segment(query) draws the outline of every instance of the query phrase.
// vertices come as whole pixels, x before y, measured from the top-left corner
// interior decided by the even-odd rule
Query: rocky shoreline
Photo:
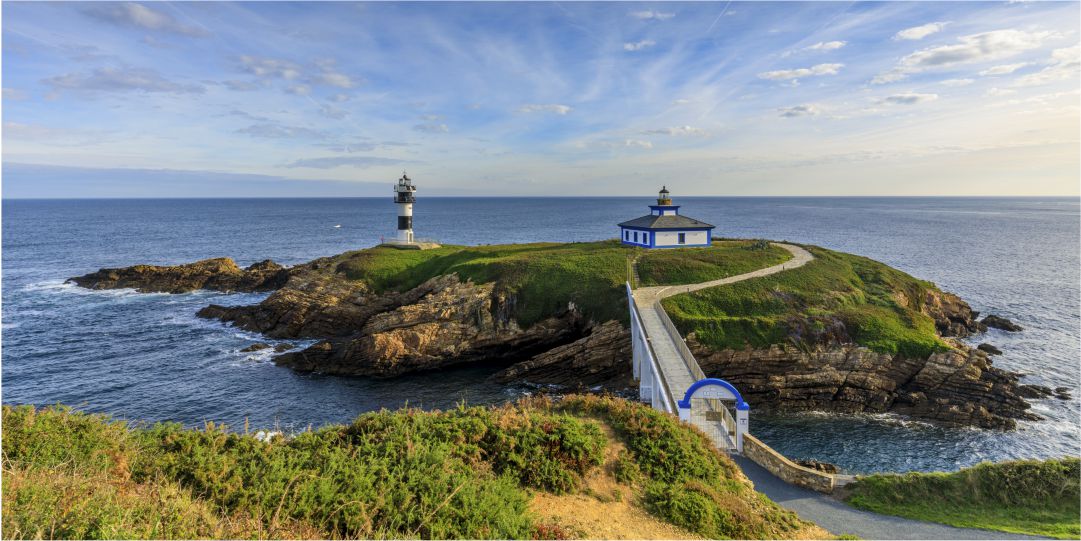
[[[141,292],[181,293],[198,289],[238,292],[273,291],[257,305],[228,307],[211,305],[197,312],[200,317],[218,320],[277,339],[319,339],[317,343],[303,350],[283,351],[273,362],[300,371],[385,378],[468,363],[512,363],[491,377],[500,383],[525,382],[575,389],[591,388],[619,392],[631,387],[629,331],[618,321],[595,322],[583,316],[574,304],[524,329],[514,319],[515,298],[489,284],[464,283],[454,274],[434,277],[409,290],[376,292],[361,280],[347,280],[328,257],[288,268],[267,260],[242,269],[227,257],[174,266],[139,265],[120,269],[105,269],[69,280],[89,289],[133,288]],[[1019,375],[992,366],[988,348],[974,349],[956,340],[988,329],[968,304],[954,295],[933,290],[922,300],[923,309],[952,348],[920,359],[874,352],[864,347],[828,340],[813,346],[776,345],[762,349],[710,351],[689,335],[687,340],[707,375],[721,377],[735,384],[756,408],[779,410],[816,410],[840,412],[890,412],[949,425],[1004,429],[1015,428],[1017,420],[1037,420],[1025,398],[1044,398],[1053,394],[1018,383]],[[987,321],[1001,328],[1016,326],[1000,317]]]

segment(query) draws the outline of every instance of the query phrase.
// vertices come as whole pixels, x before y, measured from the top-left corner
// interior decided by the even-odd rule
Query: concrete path
[[[865,539],[1043,539],[1039,537],[985,530],[958,528],[950,526],[873,513],[856,509],[823,494],[791,485],[781,480],[754,462],[742,456],[731,455],[747,477],[754,483],[755,489],[783,507],[796,512],[801,518],[814,522],[835,535],[850,534]],[[676,341],[683,337],[671,335],[656,311],[660,300],[670,296],[733,283],[800,267],[813,260],[813,255],[801,247],[780,243],[772,243],[791,252],[793,258],[781,264],[726,278],[689,285],[642,287],[632,292],[641,314],[641,321],[668,384],[670,395],[679,400],[695,379],[683,358]],[[692,422],[705,430],[718,444],[723,436],[712,423],[692,415]]]
[[[744,473],[754,484],[755,489],[783,507],[796,512],[801,518],[814,522],[834,535],[851,534],[863,539],[941,539],[945,540],[990,539],[1044,539],[1039,537],[980,529],[958,528],[941,524],[873,513],[856,509],[823,494],[791,485],[779,479],[746,457],[732,455],[733,460],[740,466]]]

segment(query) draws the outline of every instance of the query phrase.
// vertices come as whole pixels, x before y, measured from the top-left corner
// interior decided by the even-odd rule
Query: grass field
[[[697,340],[715,349],[757,347],[784,343],[802,345],[834,341],[858,343],[876,351],[922,357],[947,348],[936,333],[933,320],[919,311],[927,290],[935,286],[929,282],[919,280],[886,265],[863,257],[807,246],[816,259],[802,267],[769,276],[671,297],[663,301],[666,310],[682,333],[694,332]]]
[[[953,473],[919,473],[876,475],[862,478],[847,488],[851,491],[845,501],[856,507],[880,513],[943,523],[960,527],[981,528],[1070,539],[1081,539],[1081,492],[1078,487],[1081,476],[1081,459],[1072,459],[1016,461],[995,464],[985,463]]]
[[[741,240],[716,240],[709,248],[695,248],[642,250],[637,262],[637,267],[642,286],[690,284],[725,278],[782,263],[792,258],[788,251],[761,241]]]
[[[529,508],[530,492],[562,494],[581,492],[583,477],[598,468],[613,433],[627,450],[615,472],[635,504],[665,521],[711,538],[798,538],[815,529],[754,491],[730,460],[712,448],[705,436],[646,406],[614,398],[587,396],[560,400],[534,399],[496,408],[460,407],[443,413],[409,409],[363,414],[349,425],[336,425],[266,441],[211,424],[193,431],[171,423],[131,429],[126,424],[61,408],[3,407],[3,530],[5,538],[480,538],[525,539],[573,534],[559,524],[539,523]]]

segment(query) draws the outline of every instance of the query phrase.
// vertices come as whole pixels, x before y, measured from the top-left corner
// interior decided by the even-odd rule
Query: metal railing
[[[626,282],[626,286],[629,306],[631,311],[631,325],[637,326],[637,335],[641,337],[644,346],[643,351],[650,365],[654,380],[652,384],[659,392],[664,410],[671,414],[676,414],[678,410],[676,402],[669,392],[670,388],[666,378],[658,362],[650,340],[641,321],[641,314],[633,297],[630,282]]]
[[[696,381],[706,377],[678,330],[659,302],[654,307],[659,318],[676,346],[685,365]]]

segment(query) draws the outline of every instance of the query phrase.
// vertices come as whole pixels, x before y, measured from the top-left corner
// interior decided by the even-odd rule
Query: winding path
[[[755,489],[786,509],[794,511],[803,519],[812,521],[835,535],[849,534],[865,539],[1044,539],[1040,537],[980,529],[958,528],[946,525],[878,514],[856,509],[824,494],[788,484],[746,457],[733,455],[732,458],[754,484]],[[769,275],[803,266],[814,259],[813,255],[802,247],[780,243],[772,243],[791,253],[793,257],[784,263],[734,276],[695,284],[645,287],[633,290],[634,301],[641,308],[641,321],[649,337],[665,337],[669,340],[650,340],[671,390],[681,393],[693,383],[695,378],[686,367],[676,344],[682,337],[671,335],[656,312],[661,300],[667,297]],[[707,430],[711,437],[720,437]]]

